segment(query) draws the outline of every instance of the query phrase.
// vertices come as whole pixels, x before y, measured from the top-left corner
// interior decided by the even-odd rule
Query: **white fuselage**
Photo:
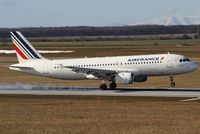
[[[92,75],[88,75],[84,73],[75,72],[70,68],[66,68],[69,66],[83,68],[97,69],[110,70],[114,70],[117,72],[132,72],[136,76],[155,76],[172,75],[188,73],[194,71],[199,67],[193,62],[188,60],[185,56],[173,54],[157,54],[155,55],[147,55],[129,56],[109,57],[87,58],[74,59],[56,60],[49,60],[45,59],[35,60],[29,60],[28,62],[19,64],[12,65],[8,68],[10,69],[23,72],[41,76],[49,77],[53,78],[69,80],[95,79],[98,79]],[[17,66],[21,67],[23,68],[14,68]]]

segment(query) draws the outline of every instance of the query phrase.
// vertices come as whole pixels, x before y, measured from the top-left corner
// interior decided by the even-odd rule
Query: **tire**
[[[107,85],[106,84],[102,84],[101,86],[100,84],[100,89],[103,90],[107,90]]]
[[[116,83],[112,82],[110,85],[110,89],[113,90],[115,90],[117,86]]]
[[[171,82],[171,87],[175,87],[175,82]]]

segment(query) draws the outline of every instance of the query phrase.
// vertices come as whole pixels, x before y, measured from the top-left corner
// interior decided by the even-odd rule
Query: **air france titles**
[[[159,57],[154,57],[150,58],[138,58],[128,59],[128,62],[139,61],[158,61],[159,59]]]

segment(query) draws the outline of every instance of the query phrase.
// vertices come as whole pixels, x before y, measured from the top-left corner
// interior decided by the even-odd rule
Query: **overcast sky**
[[[59,26],[106,26],[114,24],[136,24],[144,22],[150,20],[154,18],[158,18],[164,16],[200,16],[200,0],[0,0],[0,27],[25,27],[32,26],[30,27],[47,26],[52,26],[50,27]]]

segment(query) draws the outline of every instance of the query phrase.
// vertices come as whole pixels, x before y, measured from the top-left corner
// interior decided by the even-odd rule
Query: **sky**
[[[104,26],[117,25],[121,24],[123,25],[138,24],[152,19],[161,17],[166,16],[170,17],[183,16],[200,16],[200,0],[0,0],[0,28],[29,27],[48,27],[71,26]]]

